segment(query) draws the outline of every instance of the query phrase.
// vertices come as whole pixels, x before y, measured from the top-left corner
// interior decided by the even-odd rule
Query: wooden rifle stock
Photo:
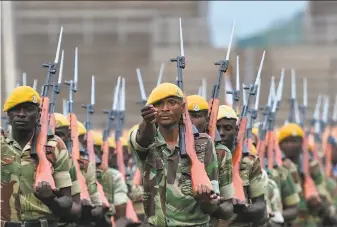
[[[137,185],[137,186],[142,184],[142,178],[139,170],[137,167],[135,174],[133,178],[133,184]]]
[[[248,118],[245,117],[241,118],[240,123],[239,130],[237,138],[237,144],[234,152],[232,161],[233,165],[233,183],[235,190],[234,198],[235,198],[243,202],[247,201],[246,200],[246,199],[243,186],[243,182],[240,176],[240,163],[242,156],[243,149],[245,136],[246,127],[248,122]]]
[[[274,140],[273,140],[275,151],[276,158],[276,162],[278,166],[283,166],[282,152],[281,151],[278,143],[276,131],[274,129],[273,134],[273,136]]]
[[[211,98],[209,102],[209,110],[210,112],[208,113],[209,117],[208,128],[208,134],[211,138],[213,142],[215,140],[216,130],[216,125],[218,112],[219,106],[219,99],[215,98]]]
[[[85,178],[82,173],[78,162],[80,158],[80,148],[78,136],[77,127],[77,118],[75,114],[73,113],[69,113],[68,118],[68,119],[70,123],[71,130],[72,150],[72,157],[74,165],[76,170],[76,174],[78,181],[80,185],[81,191],[80,195],[81,199],[86,199],[89,201],[91,201],[86,182]]]
[[[126,173],[125,170],[125,168],[123,153],[123,148],[122,144],[120,140],[116,141],[116,154],[118,170],[119,170],[125,180]]]
[[[198,187],[198,185],[204,185],[208,187],[213,191],[213,187],[205,170],[205,168],[204,164],[200,162],[196,154],[195,147],[194,139],[194,135],[192,129],[192,125],[189,114],[187,108],[184,108],[183,117],[183,122],[185,126],[185,140],[186,152],[190,159],[191,163],[191,172],[192,188],[194,192],[196,192]],[[186,96],[184,96],[184,103],[187,103]]]
[[[94,149],[94,142],[92,132],[93,131],[89,130],[86,135],[87,144],[87,148],[89,156],[89,161],[93,163],[96,168],[96,161]],[[110,207],[109,203],[106,197],[105,196],[103,188],[101,184],[96,180],[96,184],[98,193],[99,193],[100,199],[102,202],[103,206],[108,207]]]
[[[44,182],[42,181],[47,182],[50,184],[51,188],[55,190],[56,189],[54,180],[52,174],[52,164],[47,160],[45,151],[48,137],[48,133],[49,111],[49,98],[47,97],[42,97],[40,108],[41,108],[40,121],[40,131],[38,131],[36,147],[36,152],[39,160],[36,172],[34,187],[37,187],[39,183]]]
[[[274,149],[273,136],[271,131],[269,131],[267,132],[268,138],[267,154],[268,158],[268,169],[273,169],[274,165]]]
[[[108,140],[104,141],[103,140],[102,150],[103,154],[102,155],[102,162],[100,167],[104,170],[107,170],[108,168],[109,151],[109,145]]]
[[[325,168],[325,172],[327,176],[327,177],[331,177],[332,173],[332,145],[329,143],[327,143],[326,148],[326,155],[325,153],[326,157]]]
[[[264,139],[259,139],[257,145],[257,152],[259,156],[260,161],[260,165],[261,169],[264,169],[264,160],[266,151],[266,147],[267,147],[266,141],[268,141],[268,133],[267,133]]]
[[[303,140],[303,169],[304,181],[303,185],[304,191],[304,196],[306,200],[310,200],[308,199],[313,198],[319,199],[319,195],[317,189],[313,180],[311,177],[309,167],[309,162],[308,143],[308,138],[306,135]]]

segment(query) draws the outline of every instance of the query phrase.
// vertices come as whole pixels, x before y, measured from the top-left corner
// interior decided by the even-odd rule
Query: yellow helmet
[[[207,102],[202,96],[196,95],[190,95],[192,96],[187,96],[187,103],[188,111],[197,111],[208,110],[209,107]]]
[[[290,123],[285,125],[284,125],[279,129],[278,138],[278,142],[280,143],[285,139],[289,137],[299,137],[303,138],[304,136],[304,132],[302,128],[298,125],[294,123]]]
[[[163,83],[154,88],[149,96],[147,101],[147,105],[152,104],[153,104],[168,97],[176,97],[183,98],[184,95],[181,89],[176,85],[172,83]]]
[[[79,136],[83,135],[87,133],[87,131],[85,127],[81,122],[77,121],[77,126],[78,136]]]
[[[94,141],[94,145],[101,146],[103,145],[103,141],[102,134],[96,131],[92,131],[93,139]]]
[[[64,127],[69,127],[70,125],[70,123],[68,119],[63,114],[59,113],[54,113],[55,119],[55,125],[56,123],[55,127],[57,128]]]
[[[233,119],[237,120],[237,116],[236,112],[232,109],[233,108],[227,105],[222,105],[220,106],[219,107],[218,113],[217,120],[223,119],[221,118]]]

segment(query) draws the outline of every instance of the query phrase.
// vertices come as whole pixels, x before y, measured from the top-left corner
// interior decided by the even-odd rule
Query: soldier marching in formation
[[[306,111],[307,101],[299,108],[296,98],[296,89],[292,86],[289,118],[283,126],[276,127],[275,118],[282,96],[284,69],[277,90],[272,77],[268,102],[263,110],[260,123],[256,121],[259,114],[259,99],[264,52],[255,83],[243,88],[241,110],[238,104],[240,96],[240,84],[238,74],[236,89],[232,91],[232,105],[219,105],[219,92],[222,78],[228,67],[231,42],[225,59],[217,62],[219,74],[209,101],[198,94],[186,96],[183,89],[183,71],[185,64],[182,30],[180,20],[180,33],[181,51],[179,56],[170,60],[177,63],[177,84],[159,82],[146,99],[141,79],[140,84],[143,106],[140,112],[141,121],[124,134],[125,90],[125,78],[118,77],[112,108],[107,111],[107,125],[102,131],[94,130],[90,119],[94,112],[95,96],[94,75],[92,81],[90,104],[82,105],[87,110],[84,123],[79,122],[73,110],[73,99],[78,84],[77,47],[75,51],[74,79],[65,83],[69,85],[69,99],[63,113],[55,113],[56,96],[60,91],[62,76],[64,52],[62,51],[60,65],[59,59],[63,27],[61,31],[55,61],[43,66],[48,68],[47,81],[40,94],[35,88],[23,84],[16,87],[4,101],[3,110],[7,115],[8,125],[2,125],[1,132],[1,227],[71,227],[154,226],[163,227],[186,226],[226,226],[312,227],[337,226],[337,98],[329,121],[329,99],[319,95],[312,121],[307,121]],[[57,71],[60,75],[56,83],[50,79]],[[250,104],[252,97],[256,97],[254,107]],[[237,73],[239,70],[239,58],[237,58]]]

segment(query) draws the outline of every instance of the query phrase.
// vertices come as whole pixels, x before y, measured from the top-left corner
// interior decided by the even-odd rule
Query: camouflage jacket
[[[86,183],[92,204],[95,205],[102,205],[102,201],[101,200],[97,189],[96,172],[96,168],[94,164],[90,162],[89,161],[89,160],[81,158],[79,161],[80,168],[83,175],[86,181]]]
[[[137,158],[137,163],[143,178],[143,185],[144,189],[143,198],[144,210],[150,224],[157,226],[190,226],[194,225],[203,226],[209,224],[210,216],[204,212],[212,213],[217,209],[217,205],[204,204],[203,210],[193,195],[191,180],[191,167],[189,157],[180,157],[178,142],[173,151],[169,148],[159,130],[158,130],[153,144],[146,148],[141,147],[136,141],[137,129],[130,133],[129,143],[131,151]],[[206,171],[213,185],[215,191],[219,191],[218,180],[218,166],[215,149],[212,141],[207,134],[200,133],[195,139],[195,149],[199,160],[204,163]]]
[[[292,175],[290,173],[287,169],[281,166],[280,166],[273,169],[267,171],[268,175],[269,178],[273,179],[278,186],[281,195],[282,203],[284,207],[288,207],[293,206],[299,204],[300,200],[300,198],[298,192],[296,188],[296,185]]]
[[[219,171],[219,184],[220,196],[227,200],[233,198],[234,193],[234,189],[232,179],[232,156],[230,150],[225,146],[220,143],[216,143],[215,147],[217,155]]]
[[[37,166],[37,160],[31,156],[31,145],[30,141],[23,149],[13,138],[9,132],[7,139],[1,135],[1,184],[2,188],[1,193],[1,220],[15,222],[35,220],[42,218],[58,219],[55,214],[35,196],[33,192],[34,176]],[[48,139],[46,150],[47,159],[52,163],[53,168],[52,170],[56,188],[60,189],[72,186],[70,174],[69,159],[68,152],[64,143],[59,137],[55,136],[52,138]]]
[[[267,209],[268,213],[281,212],[282,212],[283,208],[282,203],[280,191],[278,186],[275,181],[269,178],[268,181],[267,189],[266,191],[265,198],[267,206]]]

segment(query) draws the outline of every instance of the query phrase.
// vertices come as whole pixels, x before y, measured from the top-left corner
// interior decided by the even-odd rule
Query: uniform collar
[[[156,145],[158,147],[166,145],[167,147],[167,144],[163,136],[160,132],[159,128],[157,128],[157,132]],[[175,147],[178,148],[179,148],[179,137],[178,135],[177,141]]]
[[[11,144],[16,148],[23,151],[30,150],[31,148],[32,138],[33,140],[34,134],[33,134],[31,138],[25,146],[26,147],[21,148],[21,147],[17,141],[13,138],[12,131],[10,131],[7,136],[5,141],[6,141],[7,144]]]

